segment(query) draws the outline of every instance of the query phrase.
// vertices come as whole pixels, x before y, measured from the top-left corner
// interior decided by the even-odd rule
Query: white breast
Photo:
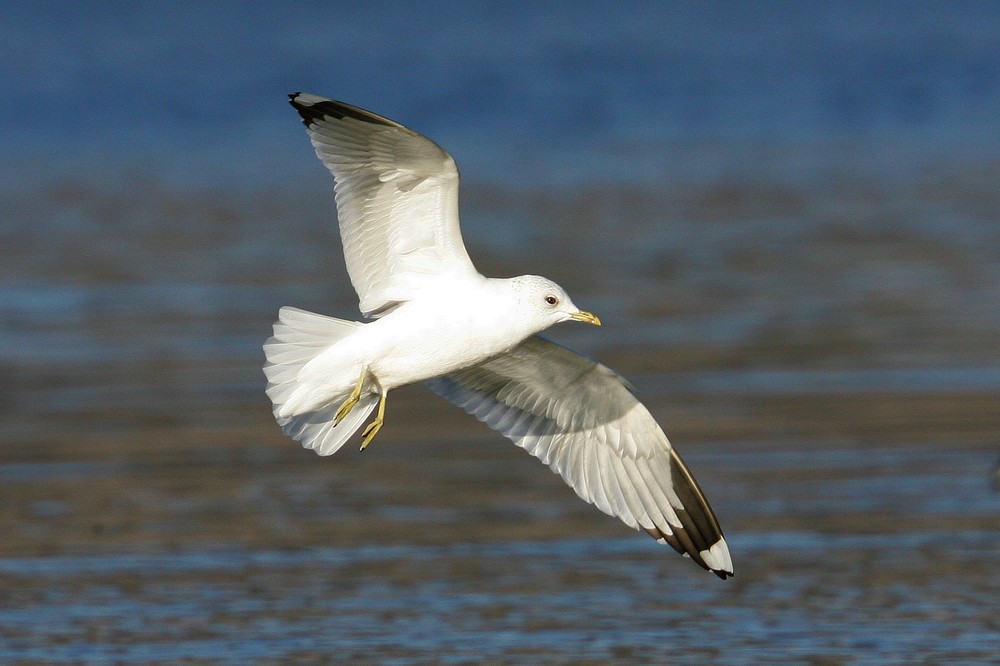
[[[485,281],[475,289],[463,284],[460,289],[435,290],[432,297],[408,302],[364,328],[365,338],[372,343],[370,369],[385,390],[443,375],[473,365],[515,346],[535,330],[519,320],[516,305],[505,290],[498,289]]]

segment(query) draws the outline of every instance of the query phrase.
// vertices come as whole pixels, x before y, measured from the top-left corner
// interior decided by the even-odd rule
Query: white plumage
[[[723,578],[733,575],[731,557],[715,516],[691,474],[647,409],[635,397],[628,383],[607,367],[535,335],[552,325],[569,319],[599,324],[596,316],[577,308],[559,285],[537,275],[506,279],[484,278],[473,266],[462,242],[458,213],[458,173],[452,157],[432,141],[396,123],[356,107],[301,92],[289,97],[303,119],[317,154],[334,176],[338,216],[348,271],[368,323],[346,321],[284,307],[265,346],[267,385],[276,418],[287,434],[323,455],[333,454],[379,408],[364,434],[363,449],[382,426],[387,392],[398,386],[421,381],[546,463],[588,503],[667,544]]]

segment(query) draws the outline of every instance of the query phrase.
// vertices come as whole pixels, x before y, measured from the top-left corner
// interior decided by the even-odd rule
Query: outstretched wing
[[[364,314],[376,318],[424,287],[427,282],[477,274],[464,246],[459,226],[458,203],[459,175],[453,158],[434,142],[390,120],[341,102],[296,92],[289,99],[302,118],[318,156],[334,176],[337,208],[347,268]]]
[[[512,350],[477,365],[428,382],[430,387],[549,465],[587,502],[662,541],[724,579],[733,573],[731,554],[712,510],[687,467],[647,409],[635,397],[625,380],[606,366],[539,337],[531,337]]]

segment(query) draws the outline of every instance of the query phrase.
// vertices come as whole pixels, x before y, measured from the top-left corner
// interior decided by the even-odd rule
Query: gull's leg
[[[369,424],[363,432],[363,438],[360,450],[364,450],[374,438],[381,428],[384,422],[384,418],[386,398],[386,391],[380,388],[380,396],[376,418]]]
[[[352,392],[339,408],[335,416],[335,425],[339,424],[350,412],[358,402],[360,398],[367,370],[363,370],[355,387]]]

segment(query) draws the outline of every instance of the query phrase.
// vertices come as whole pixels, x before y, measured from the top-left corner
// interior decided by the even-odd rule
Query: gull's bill
[[[574,320],[598,326],[601,326],[601,321],[595,314],[585,311],[580,311],[571,315],[570,318]]]
[[[605,512],[669,545],[724,579],[734,573],[730,553],[714,513],[688,469],[648,410],[636,399],[625,380],[604,365],[537,336],[529,338],[514,349],[479,364],[427,382],[432,390],[459,406],[542,461],[563,478],[581,498]]]

